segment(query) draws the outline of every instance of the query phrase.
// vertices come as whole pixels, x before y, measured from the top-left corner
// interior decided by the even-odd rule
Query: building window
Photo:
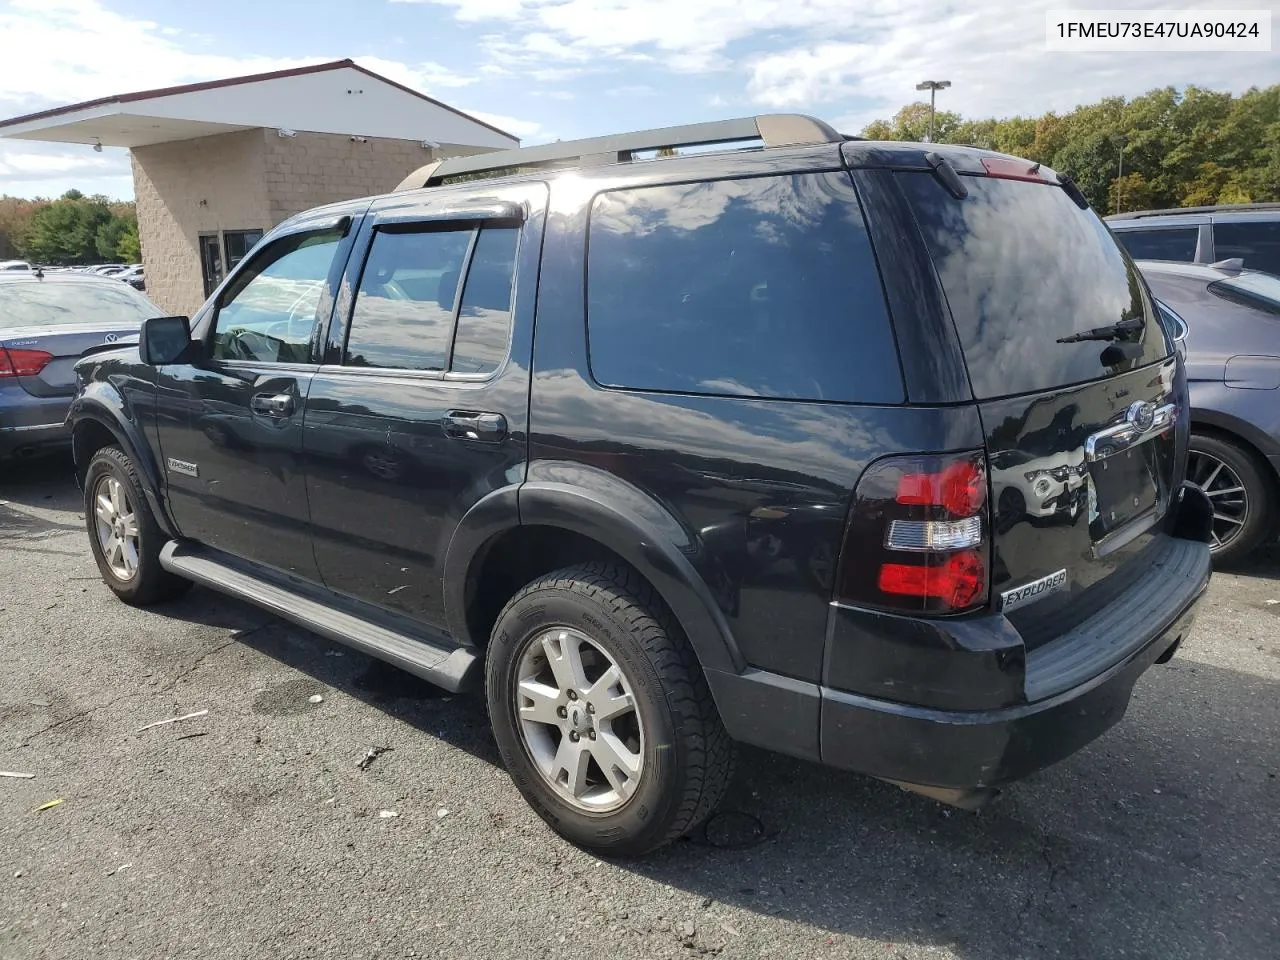
[[[264,232],[260,230],[238,230],[236,231],[223,231],[223,237],[225,252],[225,260],[228,271],[233,270],[237,265],[262,238]]]
[[[224,277],[223,263],[221,253],[221,246],[218,235],[200,235],[199,244],[204,294],[206,298],[210,296]]]

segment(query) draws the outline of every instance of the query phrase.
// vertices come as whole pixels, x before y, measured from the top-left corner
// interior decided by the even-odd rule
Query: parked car
[[[70,445],[71,431],[64,423],[75,387],[73,366],[82,355],[104,345],[136,341],[141,321],[164,313],[140,293],[108,279],[69,272],[46,275],[41,271],[0,273],[0,461],[63,449]]]
[[[134,264],[115,274],[113,278],[128,284],[138,290],[145,290],[144,270],[142,264]]]
[[[1155,295],[1184,330],[1184,350],[1190,394],[1192,428],[1187,479],[1203,488],[1215,506],[1212,550],[1224,562],[1238,561],[1276,533],[1280,515],[1280,408],[1274,391],[1280,388],[1280,276],[1229,267],[1138,260],[1138,266]]]
[[[1068,756],[1121,719],[1139,674],[1174,655],[1209,579],[1210,501],[1181,477],[1189,428],[1185,381],[1136,271],[1073,182],[1036,163],[964,147],[855,141],[808,117],[772,115],[447,160],[414,173],[396,194],[321,207],[274,228],[194,316],[148,320],[139,346],[85,358],[71,417],[91,550],[107,585],[129,604],[155,604],[197,582],[248,600],[455,691],[484,683],[494,736],[516,786],[551,827],[581,846],[625,855],[649,851],[705,821],[729,786],[735,740],[873,775],[961,806],[981,803],[996,787]],[[1085,507],[1047,521],[1041,504],[992,520],[1005,488],[989,465],[1016,450],[1053,474],[1087,463]],[[641,161],[638,152],[734,141],[757,147]]]
[[[1235,259],[1242,259],[1244,267],[1280,275],[1280,203],[1259,203],[1255,204],[1210,206],[1122,213],[1105,218],[1108,224],[1134,260],[1157,260],[1208,264]]]
[[[32,269],[30,264],[26,261],[22,260],[5,260],[0,262],[0,273],[17,272],[28,272]]]

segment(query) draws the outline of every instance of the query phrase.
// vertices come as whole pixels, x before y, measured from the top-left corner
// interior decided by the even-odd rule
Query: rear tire
[[[488,650],[486,688],[489,712],[499,751],[516,786],[539,815],[569,842],[602,854],[629,856],[646,854],[696,828],[717,808],[732,778],[735,749],[722,724],[695,655],[670,612],[647,583],[629,569],[603,563],[591,563],[556,571],[524,587],[505,607],[495,625]],[[606,698],[596,681],[612,670]],[[571,782],[570,769],[578,769],[577,782]],[[567,674],[579,679],[561,684]],[[572,648],[576,663],[565,659]]]
[[[106,446],[95,453],[87,467],[84,483],[85,520],[93,555],[106,585],[124,602],[136,606],[146,606],[182,595],[192,586],[190,581],[165,571],[160,565],[159,554],[167,539],[151,512],[132,460],[118,446]]]
[[[1276,486],[1251,452],[1213,434],[1193,433],[1190,439],[1187,480],[1202,489],[1214,505],[1213,540],[1210,547],[1215,560],[1226,565],[1245,559],[1273,530],[1276,513]]]

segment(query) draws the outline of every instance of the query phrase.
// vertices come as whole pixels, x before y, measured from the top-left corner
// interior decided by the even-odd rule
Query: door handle
[[[445,413],[443,419],[444,431],[447,436],[458,439],[487,442],[499,442],[507,437],[508,427],[505,417],[501,414],[452,410]]]
[[[294,411],[294,397],[289,392],[275,395],[265,394],[258,394],[251,397],[250,405],[253,412],[262,415],[275,418],[284,418],[292,415]]]

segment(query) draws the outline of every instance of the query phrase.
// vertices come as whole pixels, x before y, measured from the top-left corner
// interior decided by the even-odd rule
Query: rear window
[[[1156,260],[1182,262],[1194,262],[1198,243],[1199,228],[1194,226],[1174,229],[1148,230],[1115,230],[1116,237],[1134,260]]]
[[[974,394],[979,399],[1042,391],[1109,376],[1168,356],[1165,340],[1137,273],[1101,220],[1091,211],[1079,209],[1061,188],[1047,184],[980,177],[964,177],[969,196],[958,201],[929,173],[901,173],[897,176],[910,202],[941,281],[961,341]],[[1099,358],[1107,342],[1057,343],[1064,336],[1139,318],[1146,322],[1138,337],[1142,351],[1121,367],[1103,367]]]
[[[593,203],[589,236],[587,289],[590,362],[594,378],[606,386],[721,396],[899,404],[904,399],[900,368],[878,274],[858,201],[847,173],[820,173],[659,186],[602,193]]]
[[[1208,286],[1209,290],[1225,299],[1251,306],[1258,307],[1273,313],[1280,314],[1280,278],[1266,273],[1256,272],[1254,273],[1243,273],[1238,276],[1212,282]]]
[[[47,281],[0,283],[0,330],[33,325],[51,325],[90,324],[105,326],[139,326],[143,320],[161,315],[161,311],[145,297],[123,282],[61,282]]]

